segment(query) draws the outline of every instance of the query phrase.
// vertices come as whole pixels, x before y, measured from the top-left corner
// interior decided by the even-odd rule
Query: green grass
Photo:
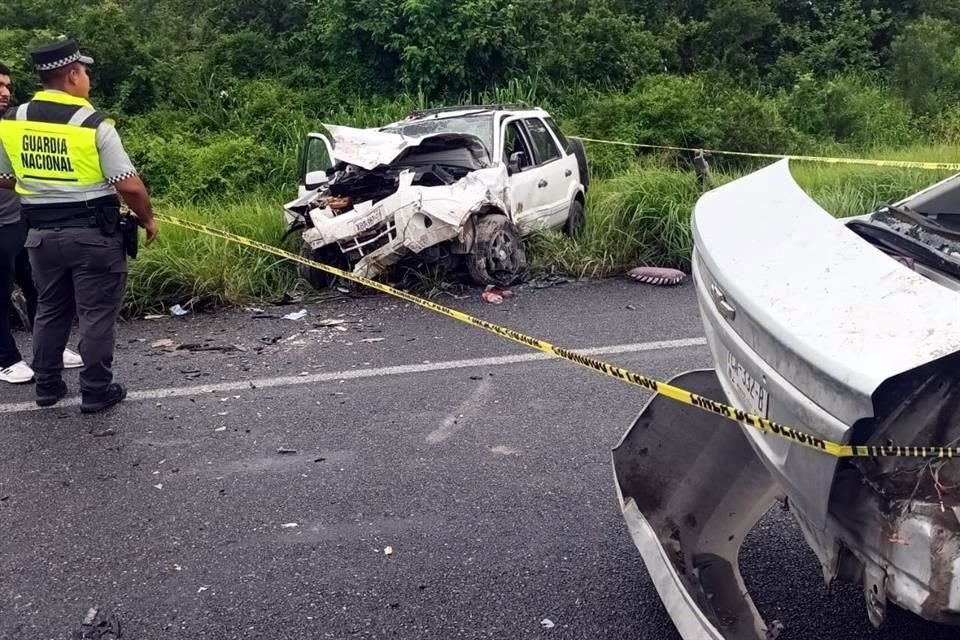
[[[693,172],[680,164],[659,158],[635,165],[620,177],[597,182],[588,198],[587,221],[583,237],[575,241],[556,233],[542,234],[532,240],[532,266],[536,272],[562,272],[579,277],[605,277],[635,266],[667,266],[688,269],[691,251],[690,213],[701,194]],[[838,217],[862,214],[898,200],[950,175],[949,171],[939,171],[791,162],[791,171],[798,184],[825,210]],[[890,152],[878,151],[872,158],[960,162],[960,150],[945,148],[919,148]],[[736,171],[714,172],[711,186],[720,186],[770,162],[752,163]]]
[[[557,233],[538,234],[530,240],[530,260],[533,273],[561,273],[582,278],[602,278],[642,264],[688,268],[691,248],[690,213],[702,192],[691,169],[672,156],[649,156],[628,165],[619,177],[593,181],[588,199],[586,224],[583,236],[576,241]],[[156,246],[141,249],[138,259],[132,262],[127,311],[134,314],[163,311],[173,304],[194,300],[194,308],[212,308],[275,300],[290,292],[309,293],[309,286],[298,278],[295,265],[272,256],[165,224]],[[826,210],[839,217],[861,214],[904,197],[948,176],[951,172],[793,162],[790,167],[798,183]],[[243,200],[181,206],[158,203],[158,211],[206,223],[277,246],[285,230],[281,207],[290,194],[254,195]],[[960,162],[960,149],[946,146],[876,151],[862,155],[871,158]],[[764,160],[712,175],[716,187],[768,163]],[[298,233],[286,242],[286,248],[297,251]]]
[[[279,299],[284,293],[304,288],[297,278],[295,266],[274,256],[167,224],[161,223],[161,232],[154,246],[141,248],[137,259],[132,261],[126,306],[129,313],[161,311],[174,304],[183,304],[194,298],[194,309],[243,304],[263,300]],[[159,212],[201,222],[277,246],[285,229],[281,214],[280,203],[263,196],[256,196],[241,202],[213,205],[169,206],[159,202],[155,209]]]

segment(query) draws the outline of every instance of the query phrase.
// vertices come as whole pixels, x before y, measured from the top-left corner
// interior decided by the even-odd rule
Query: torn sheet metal
[[[427,248],[459,237],[464,224],[472,214],[488,207],[504,211],[510,211],[507,175],[503,165],[473,172],[451,185],[425,187],[413,185],[414,171],[404,171],[398,179],[399,188],[395,193],[375,203],[371,201],[357,203],[351,211],[338,215],[328,207],[316,208],[309,213],[314,226],[304,232],[303,239],[315,249],[337,242],[344,253],[359,252],[362,256],[354,271],[365,277],[374,277],[391,265],[395,264],[409,252],[418,253]]]
[[[390,165],[407,147],[418,144],[419,140],[404,137],[398,134],[384,132],[376,130],[355,128],[338,125],[328,125],[324,127],[330,132],[334,142],[334,156],[336,160],[371,170],[382,165]]]

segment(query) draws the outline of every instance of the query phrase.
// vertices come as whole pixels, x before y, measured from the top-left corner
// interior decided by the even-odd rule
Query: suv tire
[[[465,258],[467,269],[474,283],[481,286],[493,285],[499,287],[509,286],[527,274],[527,263],[524,244],[519,228],[503,214],[492,214],[474,220],[475,230],[475,238],[472,251]]]
[[[318,262],[346,270],[350,269],[344,256],[337,248],[328,246],[313,250],[308,243],[304,242],[300,250],[300,256]],[[327,272],[298,263],[298,271],[300,276],[310,284],[312,288],[319,291],[332,288],[338,281],[337,277]]]

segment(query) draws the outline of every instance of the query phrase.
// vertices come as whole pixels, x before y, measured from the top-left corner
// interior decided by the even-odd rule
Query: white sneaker
[[[83,362],[81,356],[75,352],[69,349],[65,349],[63,355],[63,365],[65,369],[79,368],[83,366]]]
[[[13,365],[0,371],[0,381],[12,384],[24,384],[33,381],[34,377],[34,372],[23,360]]]

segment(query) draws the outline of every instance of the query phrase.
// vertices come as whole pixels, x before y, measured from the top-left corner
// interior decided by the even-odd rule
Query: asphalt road
[[[50,410],[34,411],[30,388],[0,388],[0,637],[12,640],[70,639],[91,607],[120,619],[129,639],[474,638],[677,638],[618,511],[609,454],[647,398],[641,391],[572,364],[538,358],[523,347],[408,305],[374,297],[308,307],[308,318],[296,322],[250,312],[126,323],[120,329],[116,371],[133,392],[129,401],[103,416],[81,417],[75,400]],[[440,299],[478,315],[571,348],[605,348],[603,358],[663,379],[709,363],[691,286],[662,290],[619,280],[538,290],[522,289],[502,306],[483,305],[476,300]],[[746,578],[764,616],[784,622],[783,638],[947,638],[949,633],[896,611],[883,632],[869,628],[858,589],[824,587],[817,564],[788,513],[773,511],[759,526],[741,554]],[[268,307],[264,315],[281,316],[300,307]],[[67,379],[76,391],[76,372]]]

